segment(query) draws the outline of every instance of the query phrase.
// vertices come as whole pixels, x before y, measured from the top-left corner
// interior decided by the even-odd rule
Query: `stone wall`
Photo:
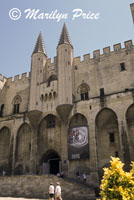
[[[75,183],[68,182],[61,178],[57,178],[57,177],[52,175],[34,176],[31,175],[27,176],[20,176],[4,177],[0,177],[0,196],[7,197],[18,197],[35,198],[48,199],[48,189],[50,182],[54,182],[53,183],[55,186],[57,181],[60,182],[62,190],[62,196],[64,200],[77,199],[78,199],[78,197],[82,200],[83,198],[87,200],[94,199],[95,193],[94,195],[94,190],[84,186],[79,185]]]

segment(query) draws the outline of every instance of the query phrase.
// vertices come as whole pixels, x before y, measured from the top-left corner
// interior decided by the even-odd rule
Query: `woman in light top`
[[[61,195],[61,187],[59,182],[56,183],[55,195],[55,199],[58,200],[62,200]]]

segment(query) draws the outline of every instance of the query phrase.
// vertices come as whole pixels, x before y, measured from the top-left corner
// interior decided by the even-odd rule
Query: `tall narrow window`
[[[127,70],[125,68],[125,63],[120,63],[121,71]]]
[[[14,104],[14,112],[12,113],[16,114],[19,113],[20,105],[21,104]]]
[[[20,113],[20,105],[22,101],[21,97],[18,95],[16,96],[15,97],[13,101],[13,113],[16,114]]]
[[[104,88],[101,88],[100,91],[100,96],[104,96],[105,95]]]
[[[114,133],[110,133],[109,136],[110,143],[114,143],[115,142],[115,138]]]

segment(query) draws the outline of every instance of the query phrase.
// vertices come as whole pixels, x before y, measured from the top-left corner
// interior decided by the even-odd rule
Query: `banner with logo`
[[[68,131],[68,158],[69,160],[80,159],[89,158],[89,149],[88,132],[88,127],[86,126],[82,126],[84,127],[80,127],[70,128]]]

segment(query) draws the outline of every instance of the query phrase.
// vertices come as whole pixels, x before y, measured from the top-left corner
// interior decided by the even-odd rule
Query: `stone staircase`
[[[21,197],[39,199],[48,199],[48,192],[49,182],[53,182],[55,186],[57,181],[60,182],[62,190],[62,196],[63,200],[94,200],[96,199],[95,195],[94,188],[90,187],[90,186],[67,179],[59,178],[53,175],[43,175],[39,176],[35,175],[28,175],[26,176],[18,176],[4,177],[0,177],[0,197]]]

